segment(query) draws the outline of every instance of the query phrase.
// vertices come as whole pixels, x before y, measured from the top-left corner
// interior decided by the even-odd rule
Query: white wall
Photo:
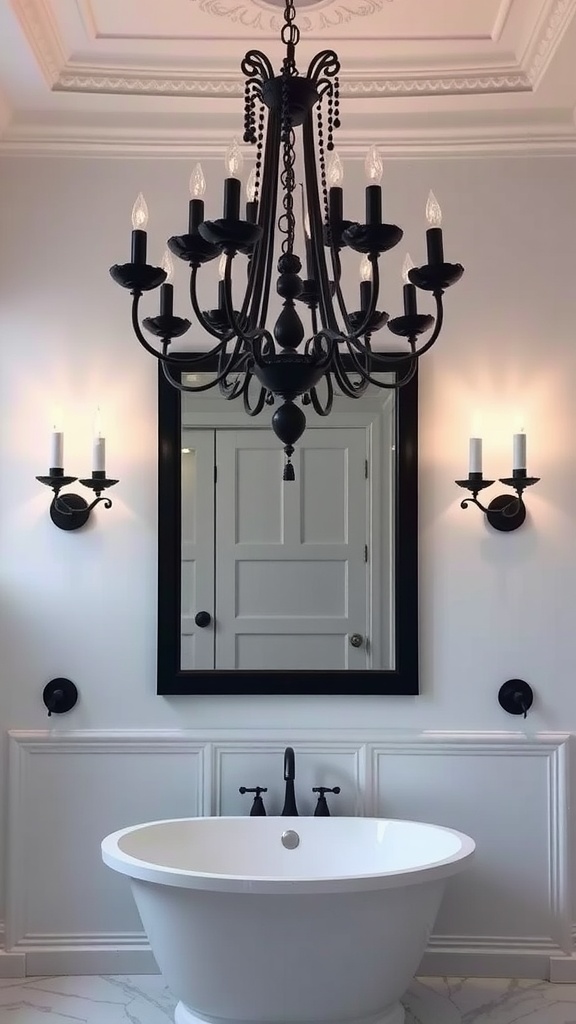
[[[572,520],[575,501],[574,417],[576,216],[574,203],[575,157],[389,162],[385,175],[385,212],[402,227],[415,263],[424,259],[424,203],[430,186],[443,204],[446,257],[465,264],[466,277],[446,298],[446,329],[436,348],[424,358],[421,373],[421,696],[416,698],[160,697],[155,695],[156,364],[133,340],[129,319],[130,298],[109,279],[108,266],[129,259],[130,210],[137,191],[144,190],[150,210],[149,252],[160,261],[166,236],[185,230],[191,162],[5,158],[0,161],[0,389],[2,498],[0,504],[0,720],[2,728],[43,729],[49,725],[41,699],[43,684],[54,675],[67,675],[77,683],[82,697],[74,712],[53,724],[56,729],[290,728],[378,727],[397,730],[576,731],[573,636],[576,553]],[[99,508],[90,529],[71,535],[55,529],[48,516],[49,494],[34,478],[47,470],[49,432],[54,405],[64,408],[67,471],[88,475],[93,413],[100,404],[108,437],[108,471],[119,478],[110,512]],[[475,509],[460,510],[462,494],[452,481],[467,472],[467,440],[476,416],[481,417],[486,475],[507,476],[511,467],[511,435],[521,420],[528,433],[529,470],[543,480],[526,495],[530,518],[522,530],[509,535],[492,532]],[[501,681],[516,676],[528,679],[536,691],[536,704],[526,723],[506,716],[495,699]],[[400,312],[400,272],[405,246],[383,260],[388,267],[385,309]],[[362,214],[362,165],[346,166],[351,216]],[[204,164],[214,216],[220,207],[220,164]],[[177,276],[177,311],[186,310],[186,274],[182,265]]]

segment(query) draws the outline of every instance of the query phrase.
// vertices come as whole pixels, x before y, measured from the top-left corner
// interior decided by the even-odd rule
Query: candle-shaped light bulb
[[[189,189],[191,198],[201,198],[204,196],[206,189],[206,182],[201,165],[198,161],[195,166],[190,176]]]
[[[413,316],[417,315],[417,306],[416,287],[410,280],[409,273],[415,266],[409,254],[407,253],[402,267],[403,291],[404,316]]]
[[[427,252],[428,264],[431,266],[441,266],[444,262],[443,240],[441,227],[442,219],[442,214],[440,206],[433,192],[430,190],[426,206],[426,218],[429,225],[426,233],[427,243]]]
[[[258,181],[255,167],[253,166],[247,179],[246,190],[247,201],[245,218],[250,223],[256,223],[258,215],[258,202],[257,198],[258,186]]]
[[[192,235],[198,235],[198,225],[204,221],[204,205],[203,196],[206,190],[206,182],[201,165],[198,161],[195,166],[191,174],[189,184],[190,199],[189,204],[189,216],[188,233]]]
[[[166,273],[166,278],[160,289],[160,317],[173,317],[173,287],[172,282],[174,274],[174,266],[169,249],[164,252],[161,266]]]
[[[170,251],[166,248],[161,264],[161,268],[166,272],[165,284],[172,284],[174,277],[174,263]]]
[[[93,473],[105,474],[105,439],[102,433],[102,423],[100,407],[98,407],[95,414],[94,423],[93,455],[92,468]]]
[[[383,162],[376,145],[371,145],[368,151],[365,160],[365,167],[366,175],[369,181],[374,184],[380,184],[383,174]]]
[[[411,284],[409,272],[416,267],[409,253],[407,253],[405,257],[404,262],[402,268],[402,278],[405,285]]]
[[[225,284],[224,280],[226,271],[227,259],[227,255],[224,251],[219,259],[218,268],[218,275],[219,279],[218,286],[218,305],[220,310],[224,311],[226,306],[225,299]]]
[[[147,243],[146,228],[148,221],[148,210],[146,202],[142,193],[139,193],[132,209],[132,224],[133,228],[131,242],[131,262],[135,265],[142,266],[146,264],[146,255]]]
[[[367,255],[364,255],[359,265],[359,274],[361,282],[370,282],[372,279],[372,264]]]
[[[132,225],[134,230],[145,230],[147,226],[149,217],[147,204],[142,193],[139,193],[132,209]]]
[[[376,146],[372,145],[369,149],[365,161],[365,170],[369,183],[365,190],[366,208],[366,223],[369,225],[380,225],[382,222],[382,193],[380,182],[382,178],[383,168],[382,160]]]
[[[236,137],[226,152],[225,163],[227,174],[224,183],[224,193],[223,214],[224,220],[238,221],[240,212],[240,194],[241,188],[240,179],[243,163],[243,159]]]
[[[235,136],[232,142],[226,153],[225,160],[226,169],[229,176],[235,178],[240,178],[242,173],[243,161],[243,157],[236,137]]]
[[[442,221],[442,213],[441,208],[432,190],[430,190],[426,205],[426,217],[429,227],[441,227]]]
[[[246,194],[248,202],[253,202],[256,200],[257,186],[256,170],[254,166],[251,170],[247,180],[246,189]]]
[[[342,187],[344,176],[344,168],[336,150],[334,150],[327,169],[327,179],[329,187]]]

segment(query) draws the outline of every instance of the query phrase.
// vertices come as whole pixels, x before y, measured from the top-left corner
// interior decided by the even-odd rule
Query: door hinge
[[[368,546],[367,543],[364,547],[364,560],[366,564],[368,561]]]
[[[365,461],[365,479],[368,479],[369,475],[369,463],[367,458]]]

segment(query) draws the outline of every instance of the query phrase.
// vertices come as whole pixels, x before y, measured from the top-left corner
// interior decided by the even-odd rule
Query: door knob
[[[199,611],[195,616],[194,621],[197,626],[203,628],[207,627],[211,622],[211,617],[209,612],[205,611]]]
[[[358,633],[354,633],[350,635],[350,644],[355,648],[359,648],[362,644],[364,639],[362,635]]]

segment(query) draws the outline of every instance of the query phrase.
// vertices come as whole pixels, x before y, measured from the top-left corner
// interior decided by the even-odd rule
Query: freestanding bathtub
[[[138,909],[159,968],[177,1000],[175,1023],[249,1024],[402,1024],[405,1014],[399,1001],[417,969],[428,940],[449,877],[460,871],[472,857],[475,845],[471,838],[454,830],[417,822],[370,818],[205,817],[151,822],[120,830],[102,840],[102,858],[108,866],[129,876]]]

